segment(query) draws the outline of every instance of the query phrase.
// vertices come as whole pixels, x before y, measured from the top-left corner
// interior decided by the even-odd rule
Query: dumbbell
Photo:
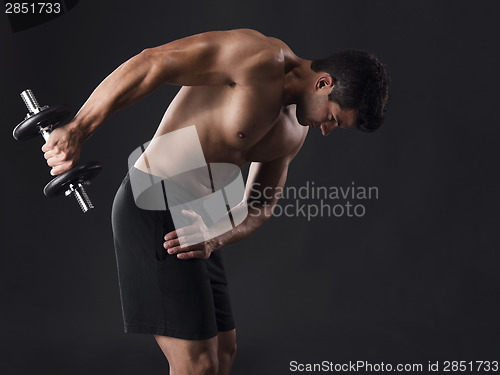
[[[61,105],[46,106],[40,107],[31,89],[27,89],[20,94],[28,109],[28,113],[23,121],[14,128],[13,133],[13,137],[17,140],[24,140],[35,136],[40,133],[46,142],[51,132],[51,131],[58,127],[63,125],[64,120],[68,118],[70,110],[67,106]],[[48,197],[53,197],[64,194],[66,196],[73,195],[76,199],[81,209],[85,213],[94,207],[83,185],[90,185],[90,180],[96,176],[102,168],[100,163],[95,161],[82,165],[78,166],[55,177],[45,186],[43,192]]]

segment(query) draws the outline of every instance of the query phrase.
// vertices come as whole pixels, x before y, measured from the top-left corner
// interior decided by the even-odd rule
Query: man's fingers
[[[172,240],[176,238],[192,234],[200,233],[200,229],[199,225],[191,225],[189,226],[183,227],[171,232],[170,232],[164,236],[165,241],[166,240]]]
[[[72,167],[71,163],[69,162],[65,162],[58,164],[54,165],[50,172],[51,175],[55,176],[67,171],[68,169],[69,171]]]
[[[201,219],[201,216],[197,213],[193,211],[189,210],[181,210],[181,212],[185,217],[189,218],[194,221]]]
[[[50,170],[50,174],[53,176],[55,176],[61,173],[61,167],[60,169],[57,165],[56,167],[54,167]]]
[[[54,167],[59,165],[62,164],[62,160],[55,156],[53,156],[48,158],[47,159],[47,163],[50,167]]]
[[[206,258],[206,254],[202,251],[198,250],[195,251],[185,252],[177,254],[177,258],[182,259],[188,259],[199,258],[204,259]]]
[[[166,240],[168,241],[164,242],[164,247],[167,249],[181,245],[180,244],[180,242],[178,238],[176,238],[172,240]]]
[[[173,247],[167,248],[167,252],[172,255],[173,254],[175,254],[179,252],[180,250],[180,246],[175,246],[177,247]]]
[[[200,248],[199,243],[195,244],[187,244],[181,240],[178,246],[166,247],[168,251],[169,254],[176,254],[178,253],[192,251]]]
[[[190,234],[195,234],[200,232],[200,226],[197,224],[193,224],[179,229],[177,233],[178,235],[178,237],[192,235]]]
[[[164,238],[167,242],[167,240],[172,240],[176,238],[177,238],[177,230],[174,230],[174,231],[167,233],[164,237]]]
[[[53,156],[57,155],[59,151],[58,148],[53,146],[54,145],[49,146],[48,143],[45,143],[41,149],[43,153],[44,151],[44,156],[46,159]]]
[[[179,244],[176,246],[172,246],[166,247],[168,251],[169,254],[174,254],[182,252],[190,251],[194,249],[193,246],[194,245],[188,246]]]
[[[69,157],[68,153],[64,152],[62,152],[57,148],[51,148],[44,152],[44,157],[47,161],[48,166],[54,166],[70,160]]]
[[[47,142],[45,143],[44,143],[41,149],[44,152],[50,151],[53,145],[49,145],[49,143]]]
[[[171,240],[165,241],[164,243],[164,247],[168,249],[169,248],[180,246],[185,247],[183,248],[188,247],[199,243],[204,241],[204,237],[202,236],[181,236]]]
[[[53,157],[58,159],[61,160],[65,160],[67,159],[69,155],[67,154],[68,153],[62,152],[56,148],[53,148],[44,153],[44,157],[45,159],[49,159]]]
[[[54,148],[54,147],[57,143],[55,139],[49,136],[49,137],[46,141],[42,146],[42,151],[45,152],[50,150]]]
[[[196,245],[200,243],[205,241],[205,239],[202,233],[200,231],[200,233],[193,235],[186,236],[182,236],[175,238],[171,240],[167,240],[164,242],[164,246],[167,250],[168,249],[180,246],[185,250],[187,248],[191,246]]]
[[[177,254],[185,251],[189,251],[189,248],[184,247],[183,249],[181,246],[175,246],[177,247],[172,247],[168,249],[168,253],[172,255],[173,254]]]

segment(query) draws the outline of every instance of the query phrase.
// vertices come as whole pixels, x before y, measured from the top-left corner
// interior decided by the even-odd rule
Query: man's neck
[[[297,104],[308,88],[313,82],[316,73],[310,69],[311,60],[298,59],[293,68],[286,72],[284,76],[283,105],[286,106],[293,104]]]

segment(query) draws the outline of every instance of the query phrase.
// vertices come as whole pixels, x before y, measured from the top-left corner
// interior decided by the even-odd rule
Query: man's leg
[[[170,366],[170,375],[218,375],[218,361],[217,357],[218,349],[218,336],[205,340],[185,340],[166,336],[154,335],[157,342],[168,361]]]
[[[218,347],[217,351],[218,361],[218,375],[229,375],[231,367],[236,354],[236,333],[234,328],[233,330],[224,332],[219,332],[217,336],[218,338]]]

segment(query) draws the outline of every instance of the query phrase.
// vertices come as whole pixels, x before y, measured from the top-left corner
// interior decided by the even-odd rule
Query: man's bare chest
[[[298,139],[296,132],[303,132],[302,127],[297,123],[293,109],[284,111],[281,100],[281,88],[269,85],[261,90],[241,88],[237,90],[227,86],[215,87],[183,87],[170,105],[164,117],[157,133],[164,133],[183,127],[195,125],[207,160],[214,162],[232,162],[239,165],[252,161],[263,161],[272,160],[287,152],[291,140]]]

